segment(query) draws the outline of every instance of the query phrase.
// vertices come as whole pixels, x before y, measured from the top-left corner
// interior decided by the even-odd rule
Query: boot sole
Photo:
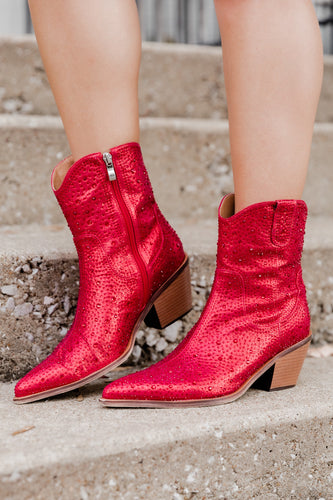
[[[163,328],[176,321],[188,313],[192,308],[192,301],[189,262],[187,254],[182,264],[178,269],[160,288],[152,297],[140,315],[133,330],[130,341],[123,355],[108,365],[80,380],[69,384],[45,391],[26,396],[13,398],[14,404],[23,404],[33,402],[68,392],[81,387],[101,377],[114,369],[126,361],[131,354],[135,343],[136,335],[143,320],[147,320],[148,326],[154,326],[158,328]]]
[[[242,396],[252,385],[255,388],[270,391],[290,388],[295,386],[305,358],[312,336],[312,334],[293,346],[281,352],[269,361],[258,370],[235,392],[222,397],[205,399],[172,401],[152,400],[111,400],[103,398],[99,400],[103,406],[110,407],[152,408],[174,408],[197,407],[212,406],[226,404],[236,400]]]

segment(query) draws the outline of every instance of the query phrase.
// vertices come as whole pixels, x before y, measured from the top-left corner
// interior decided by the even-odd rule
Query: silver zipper
[[[114,168],[112,156],[109,152],[105,152],[104,154],[103,152],[103,159],[106,165],[109,178],[110,181],[112,181],[116,180],[116,173]]]
[[[149,288],[149,280],[146,267],[138,249],[133,222],[128,208],[121,193],[114,166],[112,156],[108,151],[103,154],[103,159],[106,165],[110,181],[116,181],[109,185],[114,194],[127,227],[128,235],[133,254],[142,277],[143,287],[143,302],[145,305],[148,300]]]

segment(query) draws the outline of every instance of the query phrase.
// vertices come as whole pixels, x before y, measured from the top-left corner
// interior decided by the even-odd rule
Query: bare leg
[[[323,66],[322,45],[318,24],[311,0],[214,0],[222,38],[224,68],[229,114],[231,152],[234,176],[236,201],[236,211],[256,202],[278,199],[301,199],[308,167],[314,121],[321,87]]]
[[[139,140],[138,95],[137,89],[141,52],[141,35],[136,5],[134,0],[42,0],[29,0],[29,4],[39,48],[64,126],[73,156],[75,161],[87,154],[99,151],[104,151],[111,147],[127,142]]]

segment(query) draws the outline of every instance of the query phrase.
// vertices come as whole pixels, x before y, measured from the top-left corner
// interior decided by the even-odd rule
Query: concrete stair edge
[[[176,53],[193,54],[199,54],[210,55],[217,58],[221,61],[221,56],[222,46],[214,46],[198,44],[172,43],[142,41],[142,49],[160,54],[160,52],[172,54]],[[22,35],[0,36],[0,45],[5,43],[6,44],[15,46],[19,43],[24,43],[37,48],[37,44],[35,35],[31,34]],[[333,65],[333,55],[329,54],[324,54],[324,64]]]
[[[113,410],[100,407],[97,400],[105,384],[127,372],[114,373],[111,378],[98,381],[80,390],[81,398],[77,398],[78,391],[36,404],[17,407],[11,403],[13,384],[1,384],[0,408],[4,418],[0,433],[2,438],[0,484],[3,498],[32,498],[24,496],[25,491],[36,494],[33,498],[43,498],[50,485],[57,496],[63,500],[80,497],[80,487],[95,499],[98,484],[103,494],[109,493],[114,498],[139,498],[183,499],[193,490],[202,495],[209,493],[208,498],[254,498],[259,493],[269,499],[287,498],[292,487],[295,494],[309,496],[315,492],[324,499],[331,490],[332,480],[330,464],[333,458],[332,448],[328,446],[332,430],[333,387],[330,381],[333,374],[333,357],[323,360],[306,360],[297,387],[288,390],[268,393],[251,390],[236,403],[208,408],[157,410]],[[27,427],[32,427],[29,431],[11,435]],[[50,433],[50,411],[53,416]],[[148,487],[151,480],[154,489]],[[19,487],[25,483],[26,490]],[[174,493],[185,496],[170,496]]]
[[[191,131],[224,132],[229,131],[229,125],[227,119],[179,117],[175,116],[155,117],[140,117],[140,126],[144,128],[168,128],[185,129]],[[46,115],[34,115],[12,114],[0,113],[0,128],[19,128],[23,129],[38,128],[54,128],[64,130],[60,116]],[[314,134],[329,133],[333,132],[333,122],[316,122],[314,125]]]
[[[174,216],[205,218],[215,216],[217,203],[222,195],[233,189],[228,128],[228,122],[224,120],[177,118],[141,118],[141,142],[144,156],[154,189],[161,208],[169,218]],[[0,208],[0,220],[2,224],[19,223],[37,221],[44,224],[58,223],[63,220],[53,195],[50,191],[50,172],[57,162],[68,154],[68,144],[59,118],[50,116],[0,115],[0,129],[2,138],[0,142],[0,196],[4,200]],[[315,124],[309,172],[304,193],[311,214],[324,214],[333,215],[333,207],[330,201],[333,182],[333,173],[330,160],[333,156],[333,123]],[[166,184],[171,189],[165,190]]]
[[[214,117],[227,117],[227,108],[221,54],[221,47],[197,46],[177,44],[153,43],[143,43],[143,52],[139,86],[140,112],[142,116],[172,115],[193,117],[197,116]],[[0,38],[0,62],[8,68],[0,77],[0,108],[9,113],[16,110],[22,113],[57,114],[57,109],[49,87],[33,34],[24,37]],[[326,56],[325,60],[324,83],[317,114],[317,121],[333,121],[333,110],[330,103],[333,98],[331,80],[333,69],[333,56]],[[168,72],[168,84],[160,77]],[[197,84],[193,87],[193,74],[195,70]],[[180,86],[184,92],[176,91]]]
[[[25,225],[0,225],[0,236],[2,243],[0,250],[0,258],[17,256],[25,258],[31,258],[37,255],[43,255],[47,258],[73,257],[77,255],[69,228],[65,223],[56,225],[43,225],[36,223]],[[217,216],[216,219],[201,220],[178,218],[171,218],[169,221],[181,238],[185,249],[191,254],[203,254],[215,256],[217,239]],[[333,230],[326,232],[326,227],[333,228],[333,217],[325,216],[310,216],[307,221],[304,245],[304,252],[310,252],[320,250],[333,250]]]
[[[202,44],[178,43],[157,42],[143,41],[142,46],[151,50],[157,50],[158,52],[161,50],[173,53],[175,50],[183,52],[193,52],[216,53],[216,55],[220,56],[221,46],[214,46]],[[16,45],[23,42],[30,43],[34,46],[37,46],[36,39],[34,34],[23,34],[19,35],[0,35],[0,43],[3,42],[14,45]],[[333,55],[329,54],[325,54],[324,58],[332,62],[333,64]]]

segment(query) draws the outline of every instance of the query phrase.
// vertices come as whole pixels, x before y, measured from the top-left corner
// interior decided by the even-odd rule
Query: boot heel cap
[[[254,388],[267,391],[273,391],[285,389],[293,387],[296,385],[310,343],[310,339],[308,342],[286,354],[282,356],[256,380],[252,386]]]
[[[179,319],[189,312],[192,307],[192,300],[190,276],[190,271],[188,261],[187,259],[181,270],[170,283],[155,301],[144,321],[148,327],[162,329]]]

